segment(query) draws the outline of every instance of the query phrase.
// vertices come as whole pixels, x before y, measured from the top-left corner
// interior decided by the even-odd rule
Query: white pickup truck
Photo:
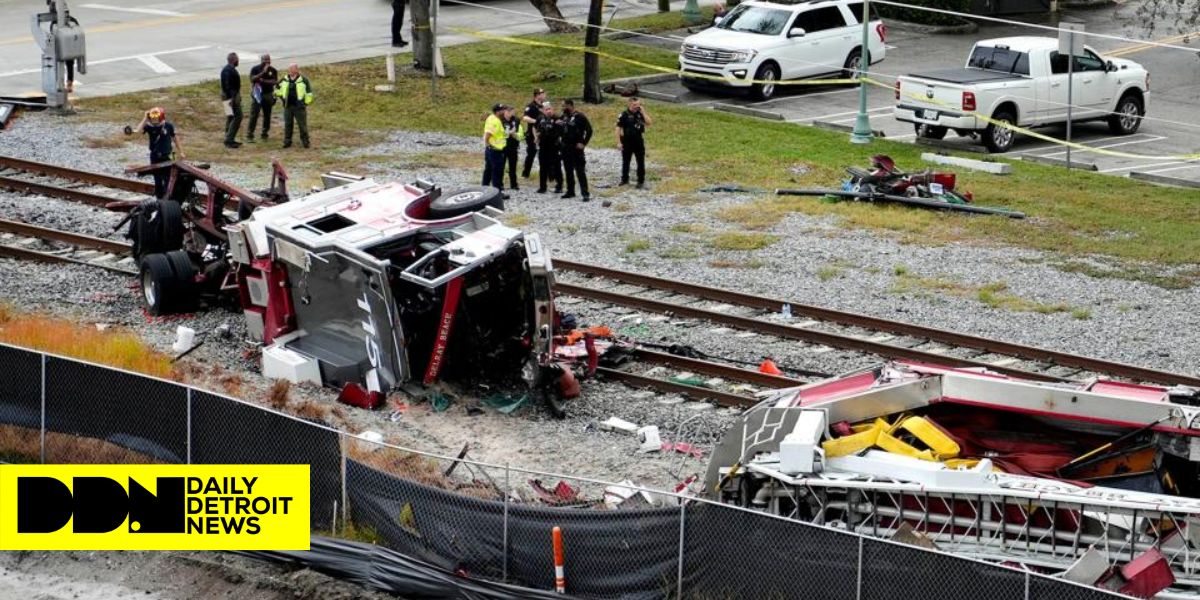
[[[918,137],[942,139],[950,129],[963,136],[982,136],[983,143],[993,152],[1005,152],[1013,146],[1016,132],[995,123],[1008,123],[1022,127],[1034,127],[1067,122],[1068,100],[1068,58],[1058,53],[1057,38],[1024,36],[985,40],[976,43],[964,68],[949,69],[902,76],[896,82],[896,104],[894,115],[898,120],[913,123]],[[1071,121],[1106,120],[1113,133],[1125,135],[1136,132],[1145,113],[1149,88],[1149,75],[1142,66],[1129,60],[1105,59],[1088,47],[1083,55],[1075,55]],[[991,122],[975,115],[990,117]]]

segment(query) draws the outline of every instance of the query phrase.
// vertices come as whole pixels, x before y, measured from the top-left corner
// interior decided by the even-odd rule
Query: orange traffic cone
[[[758,370],[762,373],[772,375],[782,376],[783,373],[770,358],[764,358]]]

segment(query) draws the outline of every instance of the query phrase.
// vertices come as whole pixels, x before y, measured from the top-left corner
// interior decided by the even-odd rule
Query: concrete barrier
[[[930,153],[922,153],[921,158],[923,160],[937,164],[961,167],[985,172],[997,175],[1004,175],[1011,174],[1012,170],[1012,165],[1007,163],[991,162],[980,160]]]
[[[1200,181],[1190,180],[1181,178],[1136,171],[1132,171],[1128,174],[1130,178],[1160,185],[1200,189]]]
[[[1019,158],[1023,161],[1044,164],[1055,166],[1068,167],[1072,169],[1091,171],[1099,171],[1098,166],[1092,162],[1073,160],[1068,163],[1065,159],[1052,157],[1026,155]]]
[[[781,113],[763,110],[739,105],[720,103],[715,103],[713,108],[720,111],[746,115],[771,120],[784,121],[786,117]]]
[[[816,120],[812,122],[812,126],[823,129],[852,133],[854,129],[852,125]],[[874,136],[882,138],[886,137],[885,133],[880,130],[871,130]]]

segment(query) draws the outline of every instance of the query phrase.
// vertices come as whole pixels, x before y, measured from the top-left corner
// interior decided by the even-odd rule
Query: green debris
[[[482,399],[482,403],[504,414],[510,414],[520,408],[529,399],[529,393],[519,395],[497,394]]]

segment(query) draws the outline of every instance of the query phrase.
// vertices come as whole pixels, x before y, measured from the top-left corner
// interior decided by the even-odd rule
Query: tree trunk
[[[433,69],[433,38],[430,26],[430,0],[410,0],[410,7],[412,26],[413,62],[415,68],[426,70]]]
[[[536,8],[543,17],[546,24],[549,30],[554,33],[574,33],[579,31],[577,27],[567,22],[557,6],[557,0],[530,0],[531,4]]]
[[[591,52],[587,52],[584,59],[584,77],[583,98],[586,103],[598,103],[602,102],[599,67],[599,57]],[[602,18],[603,0],[590,0],[588,16],[588,26],[585,36],[585,47],[599,49],[600,28]]]

